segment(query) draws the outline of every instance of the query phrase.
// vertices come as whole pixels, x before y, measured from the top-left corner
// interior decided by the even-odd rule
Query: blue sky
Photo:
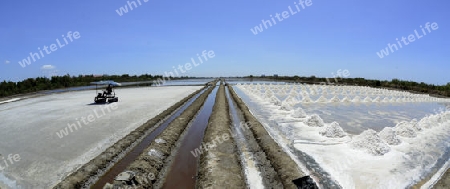
[[[299,1],[285,0],[255,1],[249,0],[209,1],[205,0],[185,1],[149,1],[139,0],[141,5],[135,0],[138,6],[121,16],[115,11],[128,4],[126,0],[69,1],[45,0],[39,1],[0,1],[0,80],[18,81],[30,77],[45,76],[49,74],[69,75],[90,74],[154,74],[163,75],[179,65],[183,65],[205,50],[214,52],[216,56],[180,75],[197,76],[238,76],[267,74],[331,77],[339,69],[348,70],[351,77],[362,77],[372,79],[389,79],[396,78],[436,84],[445,84],[450,81],[450,28],[450,14],[448,10],[450,2],[442,0],[427,1],[411,0],[395,0],[365,1],[357,0],[327,1],[311,0],[312,4],[294,15],[289,12],[289,6],[295,11]],[[27,66],[23,68],[18,62],[48,45],[55,44],[57,39],[62,42],[69,31],[80,33],[80,37],[68,43]],[[381,58],[376,53],[386,48],[388,43],[397,44],[396,38],[413,34],[415,30],[424,36]],[[262,20],[270,20],[273,15],[287,11],[289,17],[285,19],[255,35],[251,30],[262,24]],[[427,22],[439,24],[437,29],[423,35],[420,26],[424,27]]]

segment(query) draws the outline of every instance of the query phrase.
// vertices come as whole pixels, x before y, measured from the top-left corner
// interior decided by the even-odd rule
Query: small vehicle
[[[121,86],[121,84],[110,80],[107,81],[91,82],[91,84],[95,84],[96,86],[96,93],[98,95],[94,98],[94,102],[97,103],[104,103],[108,102],[109,103],[118,102],[118,98],[116,95],[114,89],[113,91],[113,86]],[[98,92],[98,86],[100,85],[108,85],[107,89],[101,93]]]

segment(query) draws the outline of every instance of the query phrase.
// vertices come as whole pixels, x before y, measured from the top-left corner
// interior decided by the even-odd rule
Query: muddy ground
[[[448,169],[442,177],[433,187],[435,189],[446,189],[450,188],[450,169]]]
[[[197,188],[246,188],[245,178],[239,160],[236,144],[230,132],[231,120],[228,111],[228,103],[225,94],[225,89],[224,85],[220,85],[215,101],[212,114],[209,120],[208,127],[206,128],[205,135],[203,139],[203,146],[206,146],[208,150],[204,151],[200,158],[198,179],[197,182]]]
[[[53,188],[57,189],[80,188],[85,188],[89,186],[95,182],[99,178],[97,177],[101,175],[109,169],[116,162],[121,158],[131,149],[142,140],[143,137],[157,127],[162,121],[196,94],[204,89],[200,89],[164,111],[124,137],[88,163],[84,165],[76,171],[68,176],[62,181]]]

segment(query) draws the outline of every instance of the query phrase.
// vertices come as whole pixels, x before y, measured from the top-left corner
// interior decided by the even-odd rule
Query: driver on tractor
[[[108,95],[112,93],[112,87],[110,83],[106,89],[103,94],[104,96]]]

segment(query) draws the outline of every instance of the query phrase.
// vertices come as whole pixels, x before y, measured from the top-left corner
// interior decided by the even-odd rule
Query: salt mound
[[[372,102],[372,100],[368,95],[366,98],[365,97],[363,101],[366,102]]]
[[[301,95],[304,96],[308,96],[308,93],[306,91],[302,91]]]
[[[355,96],[353,100],[351,101],[356,102],[360,102],[361,101],[359,96]]]
[[[298,94],[296,90],[291,90],[289,94],[291,96],[297,96]]]
[[[351,101],[349,98],[345,97],[340,101],[346,103],[352,102]]]
[[[341,138],[345,136],[346,135],[342,128],[340,127],[339,123],[335,122],[332,122],[330,125],[326,126],[324,130],[320,132],[320,134],[330,138]]]
[[[426,118],[422,118],[418,123],[418,125],[420,128],[424,128],[428,129],[432,127],[432,124],[428,117],[424,117]]]
[[[340,99],[336,96],[335,96],[329,100],[331,101],[329,102],[340,102]]]
[[[265,93],[265,98],[269,99],[273,96],[274,96],[273,92],[270,90],[266,90]]]
[[[412,119],[410,122],[410,124],[415,131],[421,131],[422,129],[418,123],[417,119]]]
[[[303,96],[302,102],[304,103],[308,103],[312,102],[312,99],[307,95],[305,96]]]
[[[381,99],[378,95],[377,97],[373,99],[373,102],[381,102]]]
[[[286,95],[287,94],[285,90],[284,89],[280,89],[277,94],[282,95]]]
[[[401,136],[409,138],[413,138],[417,136],[416,133],[412,127],[412,126],[409,122],[403,121],[399,123],[395,126],[395,128],[396,134]]]
[[[302,108],[299,107],[295,109],[292,115],[292,117],[297,118],[305,118],[307,116],[305,112]]]
[[[270,98],[270,102],[277,106],[281,106],[281,102],[277,97],[273,96],[271,97]]]
[[[292,106],[293,106],[298,103],[298,101],[295,97],[291,96],[289,96],[283,101],[285,102]]]
[[[401,143],[401,141],[397,136],[395,133],[394,129],[390,127],[386,127],[381,131],[380,131],[379,135],[387,144],[392,145],[397,145]]]
[[[320,127],[324,126],[324,122],[323,121],[320,117],[319,115],[315,114],[312,115],[308,118],[306,123],[307,123],[308,126],[315,127]]]
[[[390,151],[390,147],[382,140],[381,139],[379,135],[377,135],[376,131],[372,130],[373,129],[368,129],[360,134],[353,138],[353,140],[351,144],[354,148],[358,149],[362,149],[373,155],[380,156],[384,155]]]
[[[326,97],[322,96],[320,96],[317,100],[316,102],[325,103],[328,101]]]
[[[284,101],[280,103],[282,104],[281,105],[280,110],[283,110],[288,111],[293,110],[293,108],[289,102]]]
[[[444,118],[439,114],[435,114],[437,115],[433,115],[429,116],[429,120],[435,125],[433,126],[437,126],[437,125],[444,122]]]
[[[450,111],[444,111],[446,112],[442,113],[442,116],[444,120],[449,121],[450,119]],[[450,107],[447,108],[450,110]]]

